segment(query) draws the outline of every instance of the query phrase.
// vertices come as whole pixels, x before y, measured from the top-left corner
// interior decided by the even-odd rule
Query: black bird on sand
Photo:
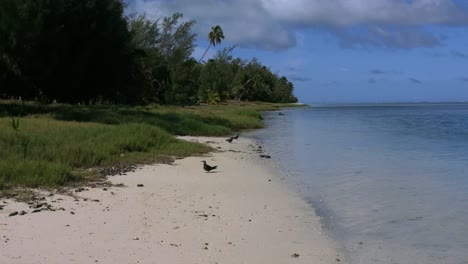
[[[237,140],[238,139],[240,134],[236,134],[238,135],[232,137],[232,139],[236,139]]]
[[[211,172],[209,171],[213,170],[217,168],[217,166],[211,166],[206,163],[206,161],[202,161],[203,163],[203,169],[207,172]]]
[[[225,140],[228,141],[230,144],[232,142],[234,138],[232,137],[229,138]]]

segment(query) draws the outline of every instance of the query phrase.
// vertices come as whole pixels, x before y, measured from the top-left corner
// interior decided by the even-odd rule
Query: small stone
[[[90,201],[94,202],[99,202],[101,200],[97,199],[94,199]]]
[[[36,209],[38,208],[42,208],[41,207],[48,204],[46,203],[39,203],[35,205],[32,207]]]
[[[339,262],[342,261],[338,258],[336,258],[335,261]]]
[[[144,185],[142,184],[137,184],[137,187],[144,187]]]
[[[295,253],[291,256],[294,258],[298,258],[301,256],[299,254]]]
[[[209,248],[208,247],[204,247],[205,250],[209,250]]]
[[[138,237],[134,237],[133,240],[139,240],[139,238]]]
[[[70,211],[70,214],[74,215],[76,213],[74,211]]]
[[[103,188],[103,191],[107,191],[108,189],[107,188]]]
[[[19,212],[19,215],[23,215],[27,214],[26,211],[22,210],[23,211]]]
[[[35,209],[30,213],[37,213],[42,211],[42,209]]]
[[[18,212],[16,211],[11,213],[10,212],[9,217],[10,217],[18,215]]]

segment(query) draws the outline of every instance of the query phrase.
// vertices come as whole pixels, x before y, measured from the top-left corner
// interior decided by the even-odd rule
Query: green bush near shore
[[[275,110],[285,105],[263,104],[235,104],[187,107],[161,106],[130,107],[126,106],[87,106],[53,105],[48,106],[32,103],[19,104],[10,102],[0,102],[0,190],[18,187],[55,187],[86,180],[88,174],[98,173],[87,169],[122,164],[150,163],[165,160],[169,157],[181,157],[209,152],[211,148],[205,145],[179,140],[172,135],[215,136],[229,135],[239,130],[259,128],[263,126],[261,115],[258,111]],[[13,129],[11,116],[20,121],[18,130]]]

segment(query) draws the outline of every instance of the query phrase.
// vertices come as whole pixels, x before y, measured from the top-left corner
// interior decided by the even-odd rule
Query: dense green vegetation
[[[72,182],[83,181],[94,175],[98,175],[98,171],[88,169],[126,164],[145,163],[163,161],[177,157],[206,153],[211,150],[208,146],[176,139],[173,135],[199,135],[218,136],[231,134],[242,129],[259,128],[263,126],[259,110],[274,110],[284,105],[263,103],[235,103],[187,107],[150,105],[146,106],[84,106],[56,104],[46,105],[34,102],[0,101],[0,192],[19,186],[35,187],[40,186],[59,186]]]
[[[249,103],[255,101],[286,103],[298,101],[293,95],[294,85],[285,78],[274,73],[256,59],[244,60],[233,56],[234,47],[220,48],[225,33],[219,25],[213,26],[207,36],[210,45],[205,49],[217,48],[216,56],[204,62],[205,53],[200,59],[192,57],[197,36],[191,31],[196,21],[184,19],[179,13],[153,21],[144,16],[125,16],[125,3],[121,0],[1,0],[0,5],[0,193],[15,187],[59,186],[88,179],[99,174],[98,168],[161,161],[210,151],[209,146],[177,140],[173,135],[216,136],[228,135],[243,129],[259,128],[263,126],[259,111],[277,109],[281,104]]]
[[[182,14],[177,14],[154,21],[142,16],[124,16],[125,4],[120,0],[1,0],[0,5],[0,98],[21,98],[25,100],[37,100],[47,104],[52,102],[93,105],[118,103],[123,104],[148,104],[152,103],[178,105],[191,105],[203,102],[214,104],[231,99],[242,100],[276,102],[294,102],[298,100],[293,96],[293,84],[285,78],[272,73],[270,69],[255,59],[248,61],[232,57],[232,48],[225,48],[218,51],[216,56],[206,62],[191,56],[195,48],[196,35],[191,31],[195,21],[182,19]],[[210,46],[218,46],[224,38],[224,32],[217,24],[208,35]]]

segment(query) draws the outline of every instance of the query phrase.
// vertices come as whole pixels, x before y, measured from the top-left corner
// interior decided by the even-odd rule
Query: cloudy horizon
[[[306,0],[201,0],[197,1],[183,0],[128,0],[127,13],[145,14],[153,19],[171,15],[176,12],[182,13],[185,19],[193,19],[197,22],[193,29],[198,35],[197,48],[193,56],[198,57],[208,44],[205,36],[213,25],[222,25],[226,38],[220,47],[237,46],[234,55],[244,58],[256,57],[280,74],[284,75],[294,82],[299,99],[308,102],[450,101],[468,101],[468,74],[464,70],[468,61],[468,34],[464,32],[468,26],[468,3],[460,0]],[[207,56],[216,53],[213,48]]]

